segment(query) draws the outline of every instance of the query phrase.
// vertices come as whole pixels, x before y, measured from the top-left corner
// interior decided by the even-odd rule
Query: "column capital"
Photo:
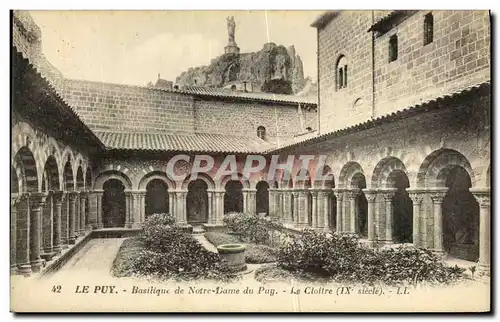
[[[67,195],[70,201],[75,201],[79,193],[76,191],[70,191],[66,193],[68,194]]]
[[[331,193],[332,195],[332,190],[330,189],[320,189],[322,190],[318,190],[319,195],[323,196],[324,197],[328,197]]]
[[[332,190],[337,200],[337,201],[341,201],[343,198],[344,189],[338,188],[333,188]]]
[[[319,189],[315,188],[309,188],[308,191],[309,189],[309,194],[310,192],[313,198],[317,198],[318,197]]]
[[[432,200],[433,203],[438,204],[442,203],[443,200],[448,190],[448,188],[431,188],[426,191],[429,195]]]
[[[66,192],[64,191],[53,191],[52,194],[55,203],[60,203],[66,194]]]
[[[379,190],[379,194],[383,197],[385,201],[391,201],[392,199],[392,198],[397,190],[396,188],[385,188],[387,189],[383,189]]]
[[[474,196],[481,207],[490,207],[490,192],[489,188],[471,188],[470,191]]]
[[[17,193],[11,193],[11,207],[15,206],[21,199],[22,197],[22,195]]]
[[[348,199],[352,199],[356,198],[357,195],[360,194],[360,189],[350,189],[345,191],[346,193],[346,198]]]
[[[409,196],[413,203],[414,204],[420,204],[423,200],[425,196],[425,190],[419,189],[406,189],[407,193],[408,191]]]
[[[368,202],[374,202],[377,196],[378,192],[378,191],[374,189],[370,189],[366,188],[361,190],[364,192],[366,198]]]
[[[29,198],[30,204],[34,207],[42,207],[45,202],[48,195],[47,193],[30,193]]]

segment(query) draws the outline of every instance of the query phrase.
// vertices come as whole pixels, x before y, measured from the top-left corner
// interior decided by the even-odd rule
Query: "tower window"
[[[336,68],[336,84],[337,90],[347,87],[347,60],[345,56],[341,56],[338,61]]]
[[[391,62],[397,60],[398,56],[398,39],[397,35],[394,35],[390,37],[389,44],[389,62]]]
[[[433,17],[432,13],[429,13],[425,15],[424,22],[424,46],[428,44],[433,42],[433,25],[434,25],[433,21]]]
[[[261,126],[260,125],[257,129],[257,136],[263,140],[266,140],[266,131],[265,127]]]

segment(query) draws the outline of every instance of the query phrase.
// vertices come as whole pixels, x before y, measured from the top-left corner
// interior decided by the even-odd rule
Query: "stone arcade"
[[[40,30],[26,12],[13,12],[13,79],[11,178],[11,273],[28,275],[41,270],[44,262],[51,260],[91,231],[116,227],[139,228],[149,214],[160,212],[172,213],[183,225],[222,225],[222,214],[233,211],[267,214],[294,229],[307,228],[356,233],[375,246],[407,243],[480,264],[481,271],[488,272],[490,267],[490,39],[489,14],[485,11],[424,11],[357,12],[326,12],[313,23],[318,32],[318,104],[301,97],[242,92],[192,86],[188,89],[163,89],[66,79],[42,56]],[[246,155],[280,155],[280,163],[286,163],[289,155],[296,156],[290,179],[284,181],[285,175],[267,181],[267,169],[246,178],[242,173]],[[183,180],[173,180],[167,176],[166,163],[180,154],[213,156],[216,161],[213,169],[193,180],[189,175],[193,162],[177,161],[174,170]],[[328,155],[327,162],[321,171],[329,180],[317,180],[310,169],[304,181],[298,177],[300,155]],[[238,173],[215,180],[215,173],[227,155],[236,155]]]

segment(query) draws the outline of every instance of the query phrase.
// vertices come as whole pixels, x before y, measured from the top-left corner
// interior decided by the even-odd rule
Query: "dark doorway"
[[[242,186],[241,182],[232,180],[225,185],[226,192],[224,198],[224,213],[237,212],[243,212],[243,199],[242,190],[243,186]]]
[[[196,179],[198,180],[191,181],[188,186],[188,191],[186,199],[187,221],[190,224],[199,224],[208,222],[208,195],[207,191],[208,187],[206,183],[200,179]]]
[[[413,210],[412,201],[406,189],[410,187],[407,175],[403,171],[397,170],[392,172],[388,179],[393,183],[393,187],[397,189],[392,199],[393,213],[393,241],[396,243],[413,243]]]
[[[445,176],[445,185],[449,189],[442,203],[443,227],[443,247],[448,254],[454,257],[470,261],[477,261],[479,256],[479,205],[470,191],[471,183],[470,177],[466,170],[459,166],[443,170],[449,172]]]
[[[353,186],[359,190],[359,192],[356,196],[356,201],[355,203],[357,208],[355,211],[356,217],[356,221],[357,225],[355,226],[355,230],[361,237],[368,238],[368,213],[367,211],[368,205],[366,197],[362,189],[366,188],[366,180],[364,174],[358,173],[352,178]]]
[[[121,181],[116,179],[110,179],[104,183],[103,188],[102,215],[103,225],[105,228],[114,227],[124,227],[126,219],[126,207],[125,194],[124,192],[125,188]]]
[[[169,205],[168,188],[166,184],[163,180],[159,179],[153,179],[147,184],[146,188],[145,205],[146,203],[145,215],[146,217],[152,214],[159,213],[169,213]]]
[[[256,186],[257,191],[256,194],[256,210],[257,214],[262,213],[266,213],[264,214],[269,215],[269,187],[268,183],[264,181],[260,181]]]

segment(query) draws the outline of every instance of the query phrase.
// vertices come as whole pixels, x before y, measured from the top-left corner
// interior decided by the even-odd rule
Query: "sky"
[[[160,72],[161,78],[174,81],[179,74],[189,68],[209,64],[212,59],[222,54],[228,38],[226,23],[226,16],[234,16],[236,24],[235,39],[242,53],[261,50],[265,42],[273,42],[286,46],[294,45],[304,64],[304,74],[316,80],[317,58],[316,30],[310,25],[321,12],[317,11],[29,11],[42,32],[42,50],[47,58],[65,77],[79,79],[136,85],[145,85],[150,81],[155,82]]]

